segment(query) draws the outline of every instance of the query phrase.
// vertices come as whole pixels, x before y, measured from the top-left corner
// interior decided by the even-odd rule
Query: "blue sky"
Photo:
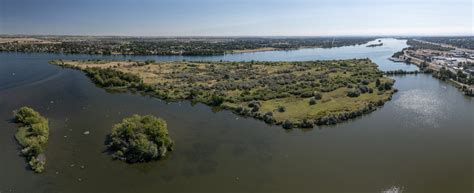
[[[303,36],[363,35],[473,35],[474,27],[473,23],[474,19],[473,13],[474,9],[473,0],[0,0],[0,34],[39,34],[72,35],[124,35],[149,36]]]

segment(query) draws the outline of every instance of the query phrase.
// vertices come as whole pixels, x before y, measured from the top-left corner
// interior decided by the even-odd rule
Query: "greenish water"
[[[413,70],[414,66],[390,62],[386,58],[407,45],[402,40],[384,39],[384,46],[368,48],[363,45],[331,49],[308,49],[293,51],[281,51],[207,57],[165,57],[157,56],[113,57],[76,55],[0,53],[0,171],[0,192],[45,193],[59,193],[186,192],[296,192],[359,193],[382,192],[394,186],[403,187],[404,193],[452,193],[473,192],[473,154],[474,102],[450,85],[426,75],[395,76],[398,93],[380,109],[366,116],[332,127],[324,127],[307,130],[295,129],[287,131],[277,126],[270,126],[260,121],[235,115],[227,111],[213,112],[211,108],[201,104],[192,105],[188,102],[167,103],[150,97],[129,93],[112,94],[94,86],[82,72],[47,64],[49,60],[61,58],[74,59],[100,58],[105,59],[210,60],[305,60],[347,58],[371,58],[384,70],[402,69]],[[156,115],[167,120],[170,134],[176,142],[176,150],[168,159],[144,164],[131,165],[113,160],[104,153],[104,141],[112,126],[123,118],[136,113]],[[18,155],[19,147],[14,139],[15,125],[10,122],[12,111],[24,105],[31,106],[50,119],[50,138],[46,153],[48,159],[45,173],[37,175],[27,169],[27,163]],[[90,131],[90,135],[84,135],[84,131]]]

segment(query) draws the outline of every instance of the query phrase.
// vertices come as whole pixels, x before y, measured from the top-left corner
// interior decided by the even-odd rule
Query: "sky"
[[[0,0],[0,34],[73,35],[106,35],[129,36],[349,36],[372,35],[468,35],[472,36],[474,31],[474,0]]]

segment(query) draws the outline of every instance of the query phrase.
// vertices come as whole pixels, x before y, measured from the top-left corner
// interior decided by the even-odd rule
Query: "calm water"
[[[79,55],[30,54],[0,53],[0,188],[0,192],[49,193],[112,193],[138,192],[142,193],[169,192],[276,192],[371,193],[379,193],[394,187],[403,187],[404,193],[464,193],[473,191],[473,154],[474,100],[466,97],[450,85],[426,75],[397,76],[395,87],[400,90],[384,107],[366,116],[332,127],[315,128],[310,130],[295,129],[288,131],[276,126],[270,126],[251,118],[243,118],[226,111],[214,112],[209,107],[199,104],[193,106],[188,102],[166,104],[159,100],[130,93],[112,94],[94,86],[82,72],[50,65],[47,61],[58,58],[79,59],[95,58],[177,60],[304,60],[371,57],[383,70],[403,69],[414,70],[414,66],[390,62],[386,58],[406,46],[404,40],[384,39],[384,46],[372,48],[357,46],[329,49],[311,49],[241,54],[212,57],[124,57],[120,56],[106,57]],[[169,159],[145,164],[131,165],[112,160],[104,152],[104,140],[114,123],[135,113],[157,115],[167,120],[170,133],[178,145]],[[27,165],[22,157],[18,156],[19,148],[13,137],[16,130],[15,125],[9,122],[12,117],[12,111],[24,105],[33,107],[50,119],[50,138],[46,153],[48,160],[45,173],[38,175],[26,169]],[[84,135],[83,131],[90,131],[90,135]]]

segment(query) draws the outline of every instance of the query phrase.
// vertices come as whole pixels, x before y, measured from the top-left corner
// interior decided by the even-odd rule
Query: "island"
[[[22,107],[14,112],[15,120],[18,126],[18,130],[15,137],[18,142],[22,147],[21,154],[25,156],[31,169],[38,173],[43,172],[46,161],[44,153],[45,146],[48,140],[49,133],[49,129],[48,120],[42,116],[37,112],[31,108],[27,107]]]
[[[111,90],[119,91],[133,90],[168,101],[189,100],[206,104],[219,109],[227,109],[239,115],[257,118],[269,124],[276,124],[288,129],[295,127],[306,128],[311,128],[317,125],[328,125],[354,118],[373,111],[390,99],[395,91],[392,87],[395,81],[385,76],[370,59],[352,59],[344,60],[286,62],[249,61],[245,62],[211,61],[190,61],[156,62],[151,60],[145,61],[113,61],[91,60],[80,61],[74,60],[53,60],[52,64],[83,70],[98,86]]]
[[[365,47],[374,47],[383,46],[383,43],[378,43],[376,44],[370,44]]]
[[[108,149],[114,158],[125,161],[129,163],[144,162],[165,158],[168,152],[173,150],[174,142],[169,136],[166,122],[159,118],[149,115],[142,116],[138,115],[133,115],[133,116],[126,118],[120,123],[116,124],[113,128],[108,140],[107,145]]]

